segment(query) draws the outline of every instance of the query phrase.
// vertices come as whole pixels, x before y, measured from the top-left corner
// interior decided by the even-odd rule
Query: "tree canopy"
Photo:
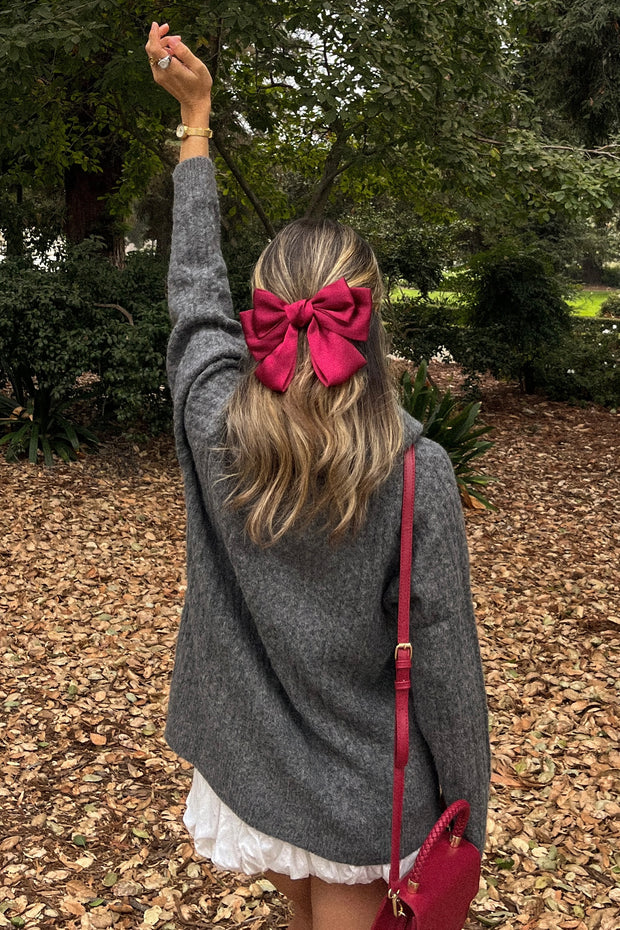
[[[165,141],[177,118],[177,103],[153,84],[143,47],[150,19],[164,17],[206,61],[215,78],[213,120],[225,209],[252,211],[268,235],[292,216],[344,212],[354,203],[372,203],[383,197],[425,217],[465,217],[483,225],[545,223],[555,216],[581,217],[614,207],[619,192],[620,148],[617,144],[618,26],[612,2],[540,0],[522,4],[484,0],[357,0],[310,0],[303,4],[265,0],[171,0],[162,8],[146,0],[7,0],[1,13],[0,82],[5,114],[0,126],[0,226],[9,232],[22,191],[61,192],[65,202],[65,231],[74,242],[96,232],[117,249],[133,203],[165,165]],[[551,116],[562,99],[561,118]]]

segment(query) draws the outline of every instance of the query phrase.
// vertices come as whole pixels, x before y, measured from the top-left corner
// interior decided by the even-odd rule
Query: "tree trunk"
[[[4,218],[3,231],[6,244],[6,258],[19,258],[23,256],[24,252],[24,228],[22,211],[23,197],[23,189],[21,184],[16,184],[14,188],[16,197],[16,209],[6,209]]]
[[[603,269],[602,264],[595,256],[586,256],[581,259],[582,279],[582,283],[586,284],[597,285],[602,284],[602,279]]]
[[[123,267],[125,258],[125,249],[124,236],[115,217],[110,215],[106,201],[120,179],[122,167],[121,159],[113,155],[108,155],[103,162],[103,170],[96,173],[88,172],[78,165],[71,166],[65,173],[65,195],[66,209],[65,232],[70,243],[76,244],[91,236],[97,236],[103,240],[106,256],[118,267]]]

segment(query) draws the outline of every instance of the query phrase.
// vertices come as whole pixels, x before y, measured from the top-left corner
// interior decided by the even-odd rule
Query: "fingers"
[[[150,28],[148,40],[145,47],[155,81],[168,91],[184,106],[191,108],[208,106],[212,83],[211,76],[206,66],[182,41],[179,35],[169,35],[169,24],[160,25],[154,21]],[[166,68],[159,67],[157,63],[168,56],[171,60]]]
[[[170,28],[168,24],[159,25],[157,22],[153,22],[149,31],[149,36],[145,48],[151,64],[164,57],[171,52],[168,47],[171,39],[180,39],[180,37],[172,37],[168,36]]]
[[[160,28],[156,22],[153,22],[149,31],[149,36],[145,46],[145,50],[151,62],[156,61],[164,55],[163,48],[161,43]]]
[[[173,43],[171,50],[175,57],[187,68],[194,73],[200,72],[206,67],[200,59],[195,56],[187,46],[183,43],[179,37],[177,42]]]

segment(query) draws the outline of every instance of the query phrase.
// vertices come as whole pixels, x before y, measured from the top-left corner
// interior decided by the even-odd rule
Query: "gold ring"
[[[157,59],[149,56],[148,59],[150,65],[152,66],[156,64],[157,63]]]

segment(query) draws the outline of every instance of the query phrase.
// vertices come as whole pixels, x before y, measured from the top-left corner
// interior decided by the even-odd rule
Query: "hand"
[[[151,27],[145,48],[150,61],[154,80],[178,100],[181,105],[181,114],[183,122],[189,125],[207,127],[211,106],[211,96],[212,78],[206,66],[182,42],[180,36],[170,36],[168,24],[159,25],[155,21]],[[161,69],[156,63],[167,55],[172,56],[168,69]]]

